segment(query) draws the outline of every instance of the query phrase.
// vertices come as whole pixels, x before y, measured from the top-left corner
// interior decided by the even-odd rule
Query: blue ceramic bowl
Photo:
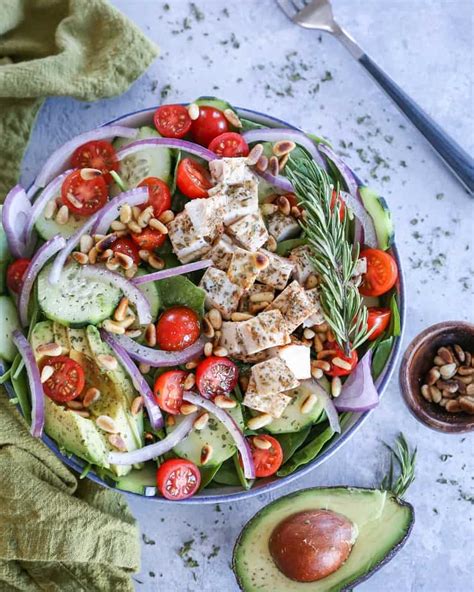
[[[217,488],[207,489],[191,498],[180,502],[170,501],[158,496],[147,496],[126,492],[135,497],[141,497],[151,502],[160,503],[206,504],[231,502],[243,500],[262,493],[267,493],[296,480],[313,470],[324,462],[344,446],[368,418],[373,411],[369,411],[365,413],[354,413],[349,422],[339,435],[331,441],[317,458],[292,474],[283,478],[275,477],[264,479],[259,479],[249,491],[239,487],[224,486]],[[153,107],[124,115],[104,125],[113,123],[133,127],[148,125],[153,125],[153,115],[157,107]],[[396,338],[390,356],[382,373],[376,381],[378,393],[382,395],[393,373],[399,354],[402,336]],[[281,120],[252,110],[236,108],[241,117],[252,120],[268,127],[276,127],[297,128]],[[80,474],[86,465],[84,461],[74,456],[67,456],[62,453],[55,442],[45,434],[42,439],[48,446],[64,463]],[[399,271],[398,298],[401,320],[402,332],[405,324],[405,295],[404,282],[401,263],[397,248],[394,244],[390,252],[396,259]],[[91,470],[86,477],[105,487],[109,488],[113,486],[102,479]]]

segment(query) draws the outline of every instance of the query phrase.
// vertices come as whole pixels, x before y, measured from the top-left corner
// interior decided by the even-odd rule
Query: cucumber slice
[[[46,317],[67,326],[74,326],[79,327],[90,324],[97,324],[107,318],[111,317],[120,299],[121,291],[109,284],[95,279],[85,278],[80,275],[80,266],[71,264],[64,268],[58,283],[53,285],[49,283],[48,278],[52,264],[48,264],[40,273],[37,281],[38,303]]]
[[[379,248],[385,250],[390,248],[394,241],[394,227],[390,210],[384,198],[378,195],[371,189],[362,185],[359,189],[364,206],[372,218],[375,228]]]
[[[138,285],[140,291],[144,294],[150,305],[151,314],[153,319],[156,319],[161,305],[160,295],[157,286],[155,282],[149,282],[149,283]],[[146,275],[148,273],[142,269],[138,269],[136,276]]]
[[[53,219],[45,219],[42,213],[38,218],[35,224],[35,227],[38,233],[44,240],[48,240],[58,234],[62,236],[66,239],[72,236],[76,230],[84,224],[86,218],[77,217],[70,214],[67,224],[59,224]]]
[[[149,462],[141,469],[137,470],[133,470],[127,475],[120,477],[116,482],[116,487],[122,490],[148,496],[152,495],[156,495],[156,464],[153,462]]]
[[[152,176],[157,177],[170,184],[172,175],[172,152],[169,148],[155,147],[142,149],[134,154],[127,157],[121,161],[119,174],[126,188],[129,189],[136,187],[144,178]],[[154,128],[145,126],[139,129],[137,137],[133,140],[119,139],[115,140],[113,144],[116,149],[122,148],[136,141],[156,137],[160,137],[160,135]],[[112,194],[115,195],[122,191],[115,183],[112,187]]]
[[[3,205],[0,204],[0,262],[4,262],[10,260],[10,256],[7,239],[6,234],[3,228],[2,221],[2,213]]]
[[[308,426],[316,422],[324,412],[322,403],[318,400],[310,412],[306,414],[301,413],[301,406],[303,402],[312,391],[307,385],[301,384],[298,388],[288,393],[292,398],[291,402],[288,405],[280,418],[274,420],[264,428],[269,432],[275,434],[298,432]]]
[[[19,320],[16,308],[9,296],[4,295],[0,297],[0,325],[1,329],[0,336],[0,358],[12,362],[15,357],[17,350],[12,340],[12,334],[15,330],[20,328]]]
[[[233,109],[233,107],[227,102],[216,97],[210,96],[202,96],[193,102],[199,106],[208,106],[213,107],[223,112],[225,109]]]
[[[207,426],[201,430],[197,430],[193,429],[186,438],[179,443],[173,450],[178,456],[192,461],[198,466],[202,466],[201,459],[201,452],[204,445],[211,445],[213,450],[212,458],[205,466],[214,466],[220,464],[232,456],[236,452],[236,447],[232,438],[227,430],[224,426],[215,416],[211,414]],[[227,411],[237,423],[242,430],[244,427],[244,423],[240,405]],[[185,416],[175,416],[176,422],[174,427],[167,427],[167,432],[170,433],[182,422]]]

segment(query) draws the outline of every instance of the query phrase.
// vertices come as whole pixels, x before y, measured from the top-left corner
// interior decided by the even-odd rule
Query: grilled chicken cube
[[[224,271],[228,270],[232,257],[233,253],[236,247],[229,236],[223,235],[216,241],[215,241],[207,256],[212,259],[214,266]]]
[[[310,347],[300,343],[291,343],[291,344],[271,349],[271,355],[283,359],[291,371],[298,380],[310,379],[311,375]]]
[[[286,344],[291,342],[290,337],[283,316],[279,310],[273,310],[261,313],[255,317],[246,321],[240,322],[238,330],[244,345],[244,350],[246,354],[253,354],[272,347]]]
[[[223,217],[225,205],[225,198],[221,195],[200,199],[194,199],[187,202],[185,206],[185,211],[188,215],[195,232],[197,236],[203,238],[208,242],[213,242],[223,231]]]
[[[249,214],[257,213],[259,208],[258,199],[258,183],[254,178],[237,185],[229,185],[221,184],[209,191],[209,194],[224,200],[225,206],[223,214],[223,220],[225,225],[229,225],[240,218]]]
[[[244,248],[250,251],[257,251],[268,240],[268,233],[262,218],[260,212],[242,217],[227,228],[227,232]]]
[[[306,295],[313,307],[311,315],[303,322],[303,327],[312,327],[319,324],[324,323],[325,319],[323,314],[319,297],[319,293],[317,288],[315,288],[306,291]]]
[[[283,290],[287,284],[290,276],[294,268],[293,264],[286,258],[282,257],[264,249],[259,251],[268,257],[269,263],[267,267],[258,274],[258,281],[279,290]]]
[[[278,393],[267,395],[260,394],[257,390],[253,377],[251,377],[243,400],[243,404],[251,409],[264,413],[268,413],[275,418],[279,418],[291,400],[291,398],[283,393]]]
[[[295,388],[299,386],[299,382],[285,361],[282,357],[274,357],[254,365],[251,371],[251,376],[254,377],[257,393],[267,395],[286,391]]]
[[[307,296],[303,287],[295,280],[290,284],[269,305],[265,310],[265,312],[278,309],[282,314],[290,334],[305,321],[312,313],[315,308]]]
[[[286,216],[279,211],[277,211],[266,218],[267,225],[269,234],[273,236],[277,242],[296,237],[300,234],[301,228],[296,219],[291,216]]]
[[[233,252],[227,274],[230,280],[239,286],[245,291],[251,288],[261,270],[265,268],[268,264],[268,259],[264,254],[258,253],[253,253],[237,247]]]
[[[221,334],[219,344],[227,350],[230,356],[237,357],[245,354],[245,351],[243,341],[239,331],[239,326],[243,323],[241,322],[224,321],[220,330]]]
[[[200,287],[205,290],[206,294],[205,305],[207,309],[215,308],[219,310],[224,319],[229,319],[232,313],[237,310],[240,298],[243,294],[243,290],[229,279],[225,272],[216,268],[210,267],[206,271],[201,280]]]
[[[210,246],[205,238],[199,236],[196,232],[189,216],[187,212],[183,211],[176,216],[168,225],[168,234],[175,254],[182,263],[186,263],[192,261],[202,258],[210,250]]]
[[[311,251],[310,247],[306,245],[302,245],[292,250],[289,255],[289,260],[293,263],[294,267],[293,277],[302,285],[314,271],[314,268],[311,262]]]
[[[246,163],[246,157],[228,158],[223,158],[214,160],[209,163],[209,169],[211,173],[212,180],[216,183],[231,185],[241,184],[247,181],[255,180],[255,175]]]

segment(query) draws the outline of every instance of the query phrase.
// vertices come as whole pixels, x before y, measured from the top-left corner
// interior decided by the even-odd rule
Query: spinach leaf
[[[19,366],[23,361],[20,355],[18,354],[12,364],[11,369],[11,376],[10,380],[16,395],[21,411],[27,422],[31,422],[31,409],[29,385],[25,368],[23,367],[21,371],[18,371]]]
[[[204,309],[205,291],[197,286],[184,276],[177,276],[161,280],[155,283],[160,293],[160,298],[163,308],[168,308],[177,305],[186,306],[193,309],[202,317],[204,314]]]
[[[243,468],[240,463],[239,457],[239,453],[237,452],[233,455],[232,459],[234,463],[235,470],[238,477],[240,483],[245,490],[250,489],[253,483],[253,480],[247,480],[244,474]]]
[[[175,159],[172,182],[170,188],[171,195],[174,196],[176,189],[177,171],[179,163],[181,159],[181,151],[179,150],[172,150],[172,153]]]
[[[201,482],[199,490],[200,491],[209,485],[209,484],[214,478],[216,474],[219,470],[222,464],[218,464],[218,465],[210,467],[198,467],[201,475]]]
[[[392,336],[378,342],[378,343],[374,350],[372,361],[372,373],[374,380],[379,376],[384,368],[387,361],[390,355],[394,340]]]
[[[289,239],[282,241],[278,243],[276,253],[281,256],[286,256],[293,249],[302,245],[307,245],[307,238],[295,238],[293,239]]]
[[[281,467],[277,473],[277,476],[283,477],[293,473],[295,470],[313,460],[317,457],[323,447],[333,436],[334,432],[330,426],[328,426],[318,433],[313,440],[312,440],[302,448],[295,453],[290,460]]]
[[[221,485],[228,485],[237,486],[241,484],[239,477],[236,472],[234,462],[232,457],[224,462],[214,476],[213,481]]]
[[[257,123],[247,119],[243,118],[240,119],[242,125],[241,130],[243,132],[250,131],[248,130],[260,129],[264,127],[263,125]]]
[[[397,294],[394,292],[391,296],[390,300],[389,305],[391,312],[391,319],[388,333],[392,336],[400,336],[401,332],[401,323],[399,310],[397,300]]]
[[[283,464],[287,462],[293,455],[296,451],[304,442],[308,436],[311,430],[311,424],[298,432],[291,433],[278,435],[274,435],[281,445],[283,452]]]

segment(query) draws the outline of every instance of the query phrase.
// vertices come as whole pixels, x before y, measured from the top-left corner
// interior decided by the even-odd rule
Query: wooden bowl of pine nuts
[[[431,326],[418,335],[408,347],[403,357],[400,370],[400,384],[405,401],[412,414],[421,422],[433,429],[447,433],[462,433],[474,430],[474,325],[466,322],[447,321]]]

